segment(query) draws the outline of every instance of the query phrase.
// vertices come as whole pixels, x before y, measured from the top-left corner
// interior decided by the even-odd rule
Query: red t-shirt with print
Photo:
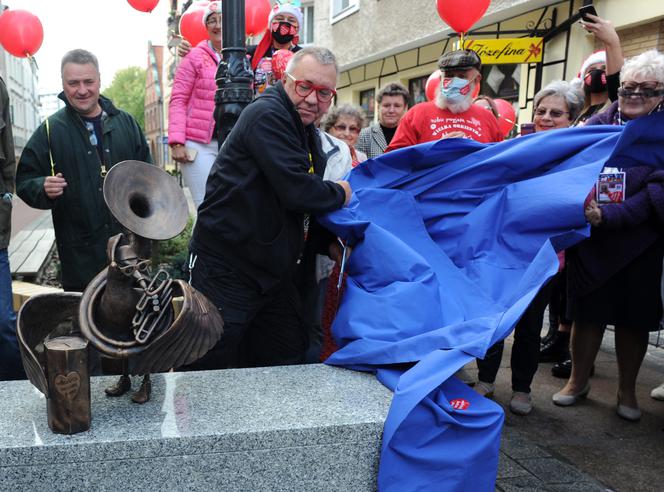
[[[482,107],[473,104],[466,112],[456,114],[439,108],[434,102],[419,103],[409,110],[400,122],[394,137],[385,152],[427,142],[438,140],[446,133],[460,131],[464,133],[467,137],[483,143],[498,142],[504,139],[499,129],[497,121],[491,112]]]

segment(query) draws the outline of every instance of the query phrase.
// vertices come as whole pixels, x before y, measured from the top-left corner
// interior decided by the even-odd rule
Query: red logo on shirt
[[[460,399],[454,399],[450,401],[450,405],[456,410],[466,410],[470,407],[470,402],[464,399],[458,398]]]

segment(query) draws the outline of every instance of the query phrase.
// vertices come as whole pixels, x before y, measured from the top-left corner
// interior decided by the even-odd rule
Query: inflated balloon
[[[440,86],[441,71],[436,69],[429,77],[425,85],[425,91],[426,99],[429,101],[435,100],[435,98]]]
[[[294,54],[292,51],[285,49],[282,49],[275,51],[272,57],[272,73],[275,80],[281,80],[283,77],[288,63]]]
[[[37,16],[25,10],[6,10],[0,17],[0,42],[6,51],[14,56],[23,58],[34,55],[42,45],[44,33],[42,24]]]
[[[437,10],[442,20],[454,30],[459,33],[465,33],[484,15],[490,4],[490,0],[464,0],[463,2],[458,0],[437,0],[436,3]]]
[[[506,136],[510,133],[514,126],[516,122],[516,114],[513,105],[509,102],[503,99],[494,99],[494,102],[497,108],[499,114],[498,123],[500,129],[504,136]]]
[[[127,0],[128,3],[135,9],[142,12],[150,12],[156,7],[160,0]]]
[[[207,40],[209,36],[206,28],[203,22],[203,16],[205,12],[205,8],[210,2],[196,2],[189,7],[181,16],[179,25],[180,33],[192,46],[195,46],[203,40]]]
[[[4,20],[8,18],[2,14],[4,13],[0,9],[0,45],[4,44],[3,43],[4,36],[8,28],[7,28],[5,23],[8,21]]]
[[[264,32],[268,26],[267,27],[271,6],[269,0],[245,0],[245,31],[247,36],[252,37]]]

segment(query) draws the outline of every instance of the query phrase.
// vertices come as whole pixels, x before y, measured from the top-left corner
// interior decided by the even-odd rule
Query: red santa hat
[[[578,78],[582,79],[588,69],[591,65],[598,64],[606,64],[606,53],[604,50],[600,50],[593,53],[589,56],[586,59],[583,63],[579,72],[577,76]]]

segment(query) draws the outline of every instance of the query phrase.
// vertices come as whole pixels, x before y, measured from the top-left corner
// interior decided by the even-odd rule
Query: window
[[[518,101],[519,93],[520,75],[521,65],[517,64],[500,64],[498,65],[484,65],[482,71],[481,94],[494,98],[501,98],[510,101]]]
[[[334,23],[346,17],[359,10],[359,0],[331,0],[330,5],[330,22]]]
[[[302,4],[303,18],[303,26],[301,26],[301,38],[299,44],[304,45],[314,44],[314,4]]]
[[[408,88],[411,96],[412,104],[417,104],[421,102],[426,102],[426,83],[429,77],[430,76],[421,76],[421,77],[410,79],[408,83]]]
[[[375,89],[372,88],[367,90],[361,91],[359,95],[360,101],[360,105],[363,109],[369,122],[373,121],[374,117],[375,109]]]

